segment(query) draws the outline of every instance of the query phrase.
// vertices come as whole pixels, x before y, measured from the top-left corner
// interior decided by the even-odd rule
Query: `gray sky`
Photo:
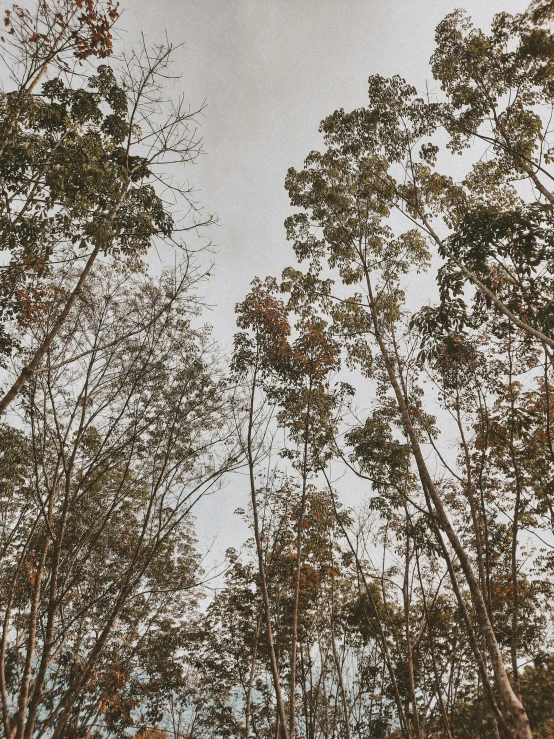
[[[293,258],[284,236],[283,222],[289,210],[283,183],[288,166],[300,167],[307,153],[321,144],[317,128],[321,119],[341,106],[347,109],[363,105],[367,98],[366,84],[369,74],[402,75],[420,89],[433,85],[427,63],[433,48],[434,28],[447,12],[463,5],[478,24],[488,27],[492,15],[500,10],[517,11],[527,6],[525,0],[134,0],[126,4],[124,22],[133,36],[141,29],[149,41],[163,40],[166,30],[171,41],[185,44],[176,54],[176,68],[183,76],[178,86],[193,106],[208,101],[202,126],[205,155],[190,173],[193,183],[200,188],[199,199],[219,216],[219,226],[212,230],[218,251],[215,275],[206,294],[216,307],[211,318],[218,338],[229,343],[234,330],[234,304],[243,297],[253,277],[279,273]]]
[[[464,6],[477,24],[487,29],[495,11],[519,12],[528,4],[522,0],[135,0],[125,3],[124,26],[130,30],[129,42],[142,30],[150,42],[164,40],[166,31],[171,42],[186,44],[178,51],[176,69],[183,76],[175,92],[183,92],[193,106],[208,101],[202,126],[205,154],[189,175],[199,189],[198,198],[220,218],[212,234],[217,250],[215,273],[205,294],[215,306],[209,320],[218,339],[229,347],[234,333],[234,305],[241,300],[254,276],[278,275],[284,266],[293,263],[292,250],[285,240],[283,222],[288,213],[288,201],[283,185],[288,166],[300,167],[308,152],[322,143],[317,132],[319,121],[339,107],[349,109],[366,104],[366,82],[369,74],[401,75],[420,89],[433,88],[428,66],[436,25],[452,9]],[[243,504],[239,485],[232,484],[227,494],[218,494],[202,504],[197,513],[200,532],[218,536],[217,551],[235,543],[241,525],[231,511]]]

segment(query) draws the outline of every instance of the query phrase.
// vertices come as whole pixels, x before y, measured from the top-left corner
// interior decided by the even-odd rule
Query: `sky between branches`
[[[434,29],[441,19],[455,8],[464,7],[472,17],[475,25],[488,29],[492,16],[498,11],[519,12],[529,5],[525,0],[134,0],[125,7],[122,25],[126,45],[131,45],[142,31],[149,42],[168,40],[185,44],[177,51],[175,72],[183,76],[173,91],[182,92],[193,107],[208,103],[201,124],[205,152],[191,172],[191,180],[198,189],[197,199],[220,218],[211,235],[217,251],[213,273],[204,295],[213,308],[206,318],[214,327],[215,337],[229,349],[235,329],[234,305],[243,298],[254,276],[279,275],[284,267],[294,262],[292,250],[285,240],[283,221],[290,212],[283,179],[289,166],[299,168],[309,151],[322,145],[317,129],[321,119],[341,106],[347,110],[364,105],[367,99],[367,79],[370,74],[401,75],[421,90],[436,88],[427,65],[434,46]],[[241,519],[232,512],[246,503],[237,479],[227,490],[201,502],[195,512],[202,546],[216,537],[212,557],[216,558],[245,537]],[[426,290],[425,278],[420,284]]]

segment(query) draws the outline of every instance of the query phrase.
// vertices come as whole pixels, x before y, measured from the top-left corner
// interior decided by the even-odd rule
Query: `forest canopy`
[[[228,353],[214,341],[201,295],[213,255],[191,245],[191,238],[208,239],[215,217],[200,206],[188,177],[203,144],[197,128],[203,110],[172,94],[174,48],[169,44],[126,48],[117,33],[122,8],[112,0],[36,0],[5,10],[0,56],[5,84],[0,97],[0,694],[2,736],[8,739],[432,739],[552,739],[554,735],[554,276],[554,2],[537,0],[520,14],[498,13],[483,31],[460,9],[438,24],[430,67],[435,86],[422,92],[400,77],[369,76],[367,105],[331,112],[320,124],[321,146],[285,175],[290,209],[284,228],[297,260],[278,276],[252,275],[250,289],[236,307],[236,330]],[[214,492],[234,496],[248,536],[228,551],[213,576],[195,532],[194,505]],[[152,254],[162,254],[162,269],[153,269]]]

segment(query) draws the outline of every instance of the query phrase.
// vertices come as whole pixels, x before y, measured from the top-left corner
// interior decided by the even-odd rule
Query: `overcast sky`
[[[501,10],[520,12],[528,4],[520,0],[294,0],[128,0],[123,21],[130,44],[141,30],[149,42],[162,41],[166,32],[171,42],[185,44],[176,54],[176,70],[183,76],[175,92],[183,92],[194,107],[207,102],[202,128],[205,154],[189,175],[200,191],[198,196],[208,210],[216,212],[220,222],[211,235],[218,249],[215,271],[206,294],[214,308],[209,318],[218,339],[229,346],[234,332],[234,305],[244,296],[253,277],[277,274],[294,259],[284,236],[283,222],[289,211],[283,183],[288,167],[300,167],[306,155],[322,142],[317,131],[320,120],[338,108],[350,109],[366,104],[366,84],[369,74],[400,75],[420,89],[434,88],[427,64],[433,49],[434,30],[439,21],[456,7],[465,7],[476,24],[488,29],[493,14]],[[239,522],[231,514],[237,506],[245,504],[234,484],[226,495],[219,494],[197,511],[201,536],[219,535],[217,550],[236,542]]]

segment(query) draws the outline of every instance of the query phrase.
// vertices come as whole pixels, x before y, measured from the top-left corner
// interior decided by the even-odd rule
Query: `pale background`
[[[234,305],[241,300],[254,276],[278,275],[284,266],[293,263],[292,251],[285,239],[283,222],[289,211],[283,179],[289,166],[300,167],[309,150],[320,147],[319,121],[339,107],[349,109],[365,105],[367,76],[400,74],[421,90],[435,88],[427,63],[434,46],[434,30],[439,21],[456,7],[465,7],[476,24],[488,30],[493,14],[500,11],[519,12],[528,4],[518,0],[269,0],[135,0],[123,3],[126,44],[135,43],[141,30],[149,42],[163,41],[166,33],[171,42],[185,44],[177,52],[175,70],[183,76],[173,91],[183,92],[194,107],[208,102],[202,122],[204,154],[189,174],[205,207],[218,215],[219,225],[211,231],[217,250],[216,265],[205,296],[213,307],[207,317],[219,341],[229,349],[234,331]],[[202,502],[196,512],[201,545],[215,538],[213,557],[243,538],[244,529],[232,510],[245,503],[246,488],[237,478],[225,490]]]

